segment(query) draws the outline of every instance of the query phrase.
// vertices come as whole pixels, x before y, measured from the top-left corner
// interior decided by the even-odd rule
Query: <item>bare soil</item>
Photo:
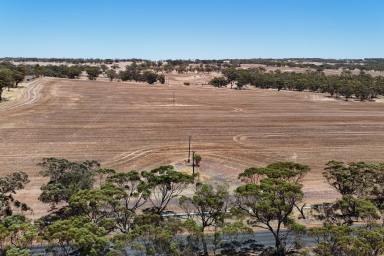
[[[312,170],[305,178],[304,187],[307,202],[316,202],[335,199],[337,195],[324,181],[321,174],[327,161],[333,159],[348,161],[381,161],[384,145],[384,103],[366,102],[347,102],[340,100],[330,100],[321,94],[254,89],[250,90],[232,90],[228,88],[214,88],[193,83],[189,86],[182,85],[186,78],[170,77],[169,85],[150,86],[145,84],[57,79],[43,79],[27,88],[22,97],[11,104],[7,103],[0,105],[0,176],[16,170],[24,170],[30,175],[31,183],[17,196],[33,206],[35,217],[46,213],[47,207],[38,202],[39,188],[45,180],[38,175],[39,169],[36,165],[44,157],[60,157],[76,160],[94,159],[101,161],[103,165],[120,171],[149,169],[164,164],[173,164],[184,171],[190,169],[186,162],[188,155],[188,136],[192,136],[192,149],[202,156],[202,164],[198,169],[204,181],[227,182],[232,186],[238,185],[237,174],[248,167],[267,164],[276,161],[291,160],[310,165]]]

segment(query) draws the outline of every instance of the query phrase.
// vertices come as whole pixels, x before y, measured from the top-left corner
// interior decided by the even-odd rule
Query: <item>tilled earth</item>
[[[44,79],[26,91],[23,98],[13,103],[7,102],[0,106],[0,176],[19,169],[30,174],[31,182],[18,196],[34,208],[36,217],[42,215],[47,208],[38,202],[39,188],[45,180],[38,175],[39,169],[36,165],[43,157],[60,157],[76,160],[92,159],[101,161],[104,167],[110,167],[120,171],[149,169],[163,164],[173,164],[182,169],[190,168],[185,162],[188,156],[188,136],[192,136],[192,149],[202,156],[202,163],[198,170],[205,181],[227,182],[235,187],[238,173],[247,167],[261,165],[281,160],[290,160],[311,165],[312,171],[304,179],[304,189],[308,203],[334,199],[338,195],[325,184],[321,174],[326,162],[333,159],[347,161],[382,161],[384,142],[384,104],[371,102],[350,102],[329,99],[320,94],[253,89],[240,91],[226,88],[219,89],[206,86],[160,85],[151,86],[142,84],[54,79]]]

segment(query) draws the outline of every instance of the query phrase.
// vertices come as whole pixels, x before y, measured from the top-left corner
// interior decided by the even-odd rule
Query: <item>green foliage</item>
[[[303,194],[301,190],[301,185],[295,184],[287,181],[265,178],[260,181],[260,184],[248,184],[240,186],[235,190],[239,208],[243,210],[245,213],[250,215],[250,217],[255,218],[255,226],[259,222],[266,225],[272,221],[278,221],[284,224],[290,224],[290,215],[292,212],[294,206],[294,202],[302,200]]]
[[[8,245],[19,248],[26,248],[32,245],[37,239],[38,235],[38,231],[36,227],[27,220],[24,216],[18,215],[12,215],[14,216],[9,216],[3,219],[0,223],[0,244],[2,245],[2,249]]]
[[[198,184],[195,192],[192,197],[180,196],[179,203],[184,210],[188,213],[196,213],[199,220],[202,226],[203,232],[205,228],[212,225],[219,226],[223,225],[226,212],[229,200],[229,194],[226,186],[220,186],[215,189],[213,186],[206,184]]]
[[[135,81],[142,81],[141,71],[139,69],[136,65],[132,64],[133,65],[128,65],[124,71],[120,71],[119,76],[122,81],[134,80]]]
[[[73,65],[75,66],[70,66],[64,69],[64,76],[71,79],[79,78],[83,70],[83,68],[79,66]]]
[[[196,181],[194,176],[179,172],[172,166],[161,166],[152,170],[143,172],[131,171],[122,173],[109,169],[102,169],[97,161],[72,162],[65,159],[47,158],[40,163],[42,175],[50,179],[42,188],[41,200],[54,204],[64,200],[68,205],[51,214],[51,218],[44,218],[34,224],[21,215],[12,215],[11,207],[17,206],[28,209],[11,197],[28,182],[28,176],[21,171],[0,178],[0,194],[3,206],[0,221],[0,249],[6,250],[7,255],[28,255],[28,248],[42,239],[48,242],[52,250],[65,255],[123,255],[126,247],[151,255],[190,255],[215,253],[219,251],[223,255],[232,255],[239,252],[251,251],[255,253],[264,250],[262,255],[284,256],[288,255],[348,256],[366,256],[370,255],[379,256],[384,253],[384,233],[382,225],[378,225],[381,217],[378,207],[382,206],[383,197],[384,165],[360,162],[347,164],[331,160],[327,165],[324,174],[330,184],[342,193],[342,197],[334,202],[312,206],[313,216],[322,221],[323,227],[310,229],[309,234],[317,239],[314,249],[301,250],[304,244],[303,237],[307,235],[307,229],[295,220],[294,209],[303,210],[298,206],[302,201],[304,196],[301,183],[304,176],[310,170],[308,166],[292,162],[276,162],[263,167],[250,167],[238,176],[244,183],[235,189],[234,194],[230,194],[227,187],[196,183],[194,194],[184,193]],[[265,229],[273,234],[275,245],[272,251],[252,242],[239,242],[240,235],[253,232],[253,227]],[[169,205],[178,201],[188,217],[184,222],[168,213]],[[94,184],[94,179],[99,179],[98,184]],[[209,226],[211,232],[207,232]]]
[[[110,231],[116,230],[123,233],[129,232],[135,224],[135,219],[137,216],[137,210],[146,203],[150,195],[150,190],[148,185],[141,177],[139,173],[135,171],[131,171],[127,173],[117,173],[108,177],[105,185],[98,189],[94,189],[82,190],[73,195],[69,201],[70,207],[81,214],[85,215],[91,220],[99,226],[101,226]]]
[[[344,72],[339,75],[326,76],[323,72],[317,72],[309,71],[305,73],[285,72],[278,70],[274,72],[265,72],[265,70],[261,68],[253,69],[236,69],[232,67],[223,70],[223,74],[228,82],[231,82],[231,87],[235,81],[239,90],[245,85],[249,84],[261,88],[272,88],[280,90],[284,89],[289,90],[296,90],[300,91],[307,90],[317,92],[327,92],[331,94],[331,96],[344,96],[346,100],[347,100],[353,96],[358,99],[362,100],[370,100],[382,94],[384,89],[382,79],[381,77],[372,77],[371,75],[363,73],[363,72],[358,75],[353,75],[349,72]]]
[[[28,176],[25,172],[18,171],[4,177],[0,177],[0,221],[4,216],[8,216],[12,215],[12,208],[18,208],[24,211],[31,210],[26,204],[14,199],[13,195],[19,190],[23,189],[25,185],[29,182]]]
[[[7,68],[4,68],[0,69],[0,87],[12,87],[14,82],[13,78],[13,74],[12,70],[11,70]]]
[[[232,84],[232,83],[238,79],[238,73],[236,69],[232,67],[233,68],[228,68],[224,70],[223,69],[223,74],[226,78],[227,81]]]
[[[281,179],[291,181],[296,183],[300,182],[304,175],[308,173],[310,169],[308,166],[292,162],[276,162],[264,167],[252,167],[247,169],[243,172],[239,174],[239,179],[246,183],[258,183],[261,179],[265,177],[275,179]]]
[[[122,81],[135,81],[146,82],[149,84],[153,84],[157,81],[158,81],[162,84],[166,83],[165,82],[165,76],[162,74],[158,75],[158,74],[152,71],[148,70],[148,67],[145,65],[138,65],[135,63],[132,64],[125,67],[127,68],[123,71],[120,71],[119,76]]]
[[[347,165],[342,162],[334,161],[329,161],[325,169],[324,176],[327,180],[329,184],[335,188],[341,195],[347,195],[360,194],[362,189],[365,185],[363,179],[361,179],[368,166],[364,165],[363,167],[362,163],[352,163],[351,166]]]
[[[87,66],[85,69],[86,73],[87,71],[88,79],[91,80],[96,80],[97,78],[101,73],[100,67],[94,66]]]
[[[95,171],[97,177],[99,181],[99,186],[103,186],[102,185],[108,178],[116,173],[116,171],[112,169],[104,168],[100,168]]]
[[[139,251],[143,251],[147,255],[172,255],[176,256],[181,255],[179,249],[179,245],[176,236],[182,231],[180,222],[173,220],[171,221],[163,221],[160,225],[150,224],[146,224],[137,226],[128,234],[123,236],[119,236],[115,237],[115,241],[123,248],[128,245],[135,249]]]
[[[100,67],[103,73],[104,72],[105,72],[109,69],[107,65],[103,64],[101,64]]]
[[[47,65],[41,66],[37,64],[38,65],[32,66],[28,66],[28,67],[31,71],[27,72],[31,75],[33,75],[37,77],[40,76],[56,77],[63,78],[67,78],[72,79],[79,78],[84,68],[83,66],[75,65],[67,66],[69,65]]]
[[[6,251],[6,256],[30,256],[31,254],[30,255],[30,250],[28,249],[21,249],[17,247],[12,247]]]
[[[93,223],[89,219],[82,217],[72,217],[72,218],[57,221],[47,227],[44,231],[44,239],[56,246],[57,245],[68,255],[77,251],[80,255],[92,255],[96,256],[100,255],[107,250],[108,240],[106,237],[106,231]]]
[[[278,178],[286,180],[297,183],[302,181],[302,179],[310,170],[309,166],[293,162],[276,162],[271,164],[270,164],[266,167],[271,171],[268,171],[265,175],[270,178]]]
[[[12,71],[8,69],[0,69],[0,101],[2,101],[2,96],[3,88],[8,87],[8,88],[12,86],[14,82],[12,75]]]
[[[220,186],[215,189],[210,185],[206,184],[197,184],[196,191],[192,197],[182,196],[180,197],[179,202],[180,206],[189,214],[193,213],[197,215],[190,215],[190,218],[197,217],[201,226],[201,233],[202,241],[203,245],[204,255],[208,255],[208,251],[207,244],[205,239],[204,232],[206,227],[213,226],[217,229],[219,227],[223,226],[229,200],[229,194],[227,188],[223,186]]]
[[[15,86],[16,86],[21,82],[24,80],[25,75],[26,74],[17,70],[14,70],[12,75],[13,79],[14,83],[15,81]]]
[[[157,74],[153,72],[149,71],[145,71],[143,74],[143,80],[147,82],[148,84],[152,84],[156,82],[158,78]]]
[[[361,162],[354,162],[347,164],[337,161],[329,161],[325,169],[324,175],[330,185],[334,187],[342,196],[342,198],[333,203],[325,203],[313,206],[314,216],[323,221],[325,225],[321,228],[315,228],[311,230],[312,235],[317,237],[318,244],[314,250],[315,254],[321,256],[336,255],[347,256],[355,256],[382,255],[384,251],[384,235],[383,228],[374,224],[381,216],[376,206],[381,207],[383,200],[384,172],[383,164],[376,164]],[[352,227],[356,223],[360,223],[360,228]],[[364,221],[368,225],[361,225]]]
[[[157,79],[161,84],[165,84],[165,75],[163,74],[159,74],[161,75],[158,75]]]
[[[3,88],[8,87],[8,88],[17,86],[19,83],[23,81],[26,74],[26,70],[25,66],[21,65],[17,66],[9,62],[0,62],[0,102],[1,100],[1,95]]]
[[[54,208],[57,203],[63,201],[68,201],[71,196],[80,190],[92,188],[94,180],[95,171],[101,166],[97,161],[87,161],[80,163],[72,162],[65,159],[46,158],[38,165],[42,167],[40,174],[49,178],[49,182],[41,187],[42,192],[38,199],[45,203],[50,203]]]
[[[194,154],[193,160],[195,165],[198,167],[200,166],[200,161],[201,163],[202,157],[198,154]]]
[[[357,222],[361,221],[365,221],[370,222],[376,220],[380,218],[379,212],[373,203],[367,200],[363,199],[356,198],[351,195],[346,195],[341,198],[334,203],[324,203],[313,206],[314,216],[322,221],[327,224],[346,225],[351,225]]]
[[[325,170],[324,175],[330,185],[336,189],[342,196],[351,195],[360,198],[372,201],[380,210],[384,209],[384,164],[377,164],[361,162],[354,162],[347,164],[336,161],[329,161]]]
[[[85,216],[94,223],[99,226],[104,228],[110,232],[116,228],[116,221],[113,214],[115,205],[124,192],[112,186],[108,186],[100,189],[93,189],[81,190],[70,197],[69,206],[76,214],[80,215]]]
[[[222,77],[217,77],[213,78],[213,79],[209,81],[209,84],[215,87],[220,87],[218,88],[226,86],[228,84],[228,80],[226,78]]]
[[[194,182],[194,176],[182,173],[175,170],[173,166],[161,166],[150,171],[146,171],[142,172],[142,175],[146,180],[152,191],[149,201],[152,205],[151,211],[160,214],[166,209],[171,200],[179,196],[188,186]]]
[[[355,228],[343,226],[338,226],[326,225],[323,227],[310,229],[310,234],[317,239],[317,245],[314,249],[315,255],[322,256],[331,256],[335,255],[346,256],[381,256],[384,252],[384,228],[380,226],[366,227],[359,227]]]
[[[118,75],[117,72],[113,69],[110,69],[105,72],[110,81],[113,81],[116,77],[117,79]]]
[[[259,175],[264,176],[256,183],[249,183],[240,186],[235,190],[236,204],[237,208],[236,211],[248,217],[248,223],[253,226],[265,229],[269,231],[274,235],[275,241],[275,255],[285,255],[286,249],[284,243],[287,237],[280,232],[284,225],[289,230],[294,224],[294,220],[291,216],[295,206],[299,202],[303,199],[302,185],[296,179],[292,181],[292,177],[296,177],[303,172],[307,172],[306,168],[292,168],[292,164],[279,163],[266,168],[261,168],[247,169],[244,173],[239,175],[239,177]],[[297,169],[302,170],[297,172]]]
[[[228,235],[235,235],[240,234],[253,233],[253,230],[247,225],[246,225],[241,221],[236,221],[236,222],[225,224],[222,228],[222,233]]]

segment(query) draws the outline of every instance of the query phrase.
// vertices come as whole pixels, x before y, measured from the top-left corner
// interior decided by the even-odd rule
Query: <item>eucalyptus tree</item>
[[[218,88],[226,86],[228,83],[227,79],[226,79],[223,77],[216,77],[212,79],[209,83],[211,85],[215,87],[219,87]]]
[[[13,78],[13,74],[11,70],[6,68],[2,68],[4,69],[0,69],[0,101],[2,101],[2,95],[4,88],[8,87],[8,88],[13,86],[14,82]]]
[[[247,183],[235,189],[236,207],[233,211],[248,218],[248,223],[252,226],[268,230],[273,235],[275,242],[275,247],[274,254],[277,256],[287,255],[286,240],[290,232],[301,229],[300,225],[296,223],[292,215],[295,208],[303,199],[302,185],[297,177],[304,175],[307,171],[306,168],[286,168],[292,164],[282,163],[277,163],[269,167],[248,169],[238,176]],[[283,227],[287,229],[287,232],[282,232]]]
[[[179,200],[180,205],[188,214],[191,219],[196,219],[198,220],[197,224],[199,228],[201,238],[203,246],[204,255],[208,255],[208,250],[207,243],[205,237],[205,232],[207,227],[213,226],[216,232],[218,228],[219,228],[224,226],[224,222],[227,212],[229,201],[229,193],[226,186],[219,186],[215,188],[211,185],[207,184],[197,184],[195,193],[191,197],[185,196],[181,196]]]
[[[101,73],[100,67],[94,66],[87,66],[85,69],[85,70],[87,73],[89,80],[96,80],[97,78]]]
[[[140,209],[147,201],[151,192],[149,186],[137,171],[131,171],[126,173],[116,173],[111,175],[106,179],[105,184],[99,188],[93,189],[82,190],[73,195],[70,199],[69,203],[70,207],[80,214],[85,215],[96,224],[105,228],[111,231],[117,231],[123,233],[128,233],[135,224],[135,219],[137,216]]]
[[[115,69],[109,69],[105,72],[110,81],[113,81],[116,77],[117,79],[118,75]]]
[[[72,195],[81,190],[93,188],[95,173],[100,168],[100,164],[96,161],[72,162],[66,159],[48,158],[44,158],[42,162],[38,164],[42,169],[40,172],[41,175],[49,178],[49,181],[45,184],[41,186],[42,193],[40,194],[39,198],[42,202],[51,204],[51,208],[55,208],[56,204],[63,202],[68,202],[68,201]]]
[[[171,201],[171,200],[175,199],[193,183],[195,176],[179,172],[172,166],[168,165],[169,166],[161,166],[150,171],[146,171],[142,172],[142,175],[145,179],[151,190],[151,194],[148,201],[151,205],[150,210],[156,214],[160,214],[164,212]]]

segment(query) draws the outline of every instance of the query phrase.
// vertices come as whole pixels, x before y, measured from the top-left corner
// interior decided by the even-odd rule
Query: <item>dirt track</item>
[[[384,105],[380,103],[367,103],[336,101],[330,100],[319,94],[264,90],[236,90],[191,86],[155,86],[102,82],[45,79],[26,90],[27,94],[20,101],[0,107],[0,176],[15,170],[24,170],[30,174],[32,182],[20,196],[34,207],[36,215],[41,215],[44,209],[37,199],[43,179],[37,176],[38,170],[36,164],[44,157],[54,156],[78,160],[93,159],[102,161],[104,166],[124,170],[149,168],[164,164],[182,165],[187,157],[187,136],[192,135],[193,148],[204,158],[200,170],[206,178],[219,181],[225,180],[234,184],[237,174],[246,167],[268,163],[278,160],[293,160],[311,165],[313,171],[305,178],[305,190],[308,201],[329,200],[337,195],[324,184],[321,174],[324,164],[330,159],[381,161],[384,144]],[[172,101],[175,94],[175,105]]]

